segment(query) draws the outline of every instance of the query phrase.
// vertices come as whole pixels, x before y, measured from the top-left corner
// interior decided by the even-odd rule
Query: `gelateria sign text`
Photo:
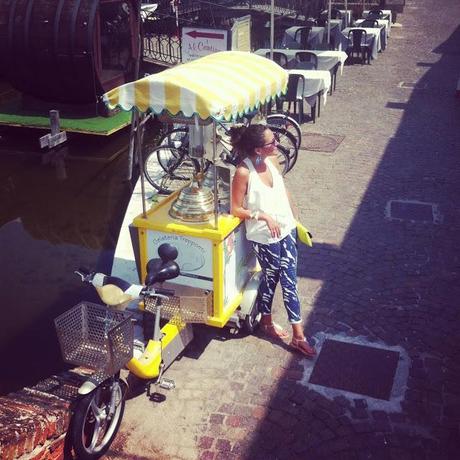
[[[188,62],[212,53],[220,51],[225,51],[229,49],[228,31],[224,29],[214,29],[190,27],[182,27],[182,62]]]

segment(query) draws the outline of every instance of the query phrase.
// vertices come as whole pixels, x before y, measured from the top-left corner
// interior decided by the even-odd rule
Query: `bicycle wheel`
[[[289,154],[286,148],[279,144],[277,146],[277,157],[279,165],[280,165],[281,173],[284,176],[289,170]]]
[[[296,141],[297,148],[299,149],[301,144],[301,129],[299,123],[292,117],[288,115],[281,113],[275,113],[267,116],[267,124],[271,126],[276,126],[285,128],[288,131],[293,135]]]
[[[160,138],[159,145],[169,145],[178,148],[184,147],[188,147],[189,137],[188,127],[179,127],[171,130],[167,132]]]
[[[297,160],[298,156],[298,149],[296,145],[296,142],[292,134],[285,129],[280,127],[271,126],[270,128],[278,142],[281,145],[285,148],[288,154],[289,159],[289,163],[287,167],[289,172],[295,164]]]
[[[122,382],[117,378],[107,380],[97,387],[96,389],[79,400],[75,410],[71,426],[71,441],[78,458],[84,460],[95,460],[100,458],[109,448],[118,431],[123,416],[125,404],[124,393],[122,386]]]
[[[149,183],[162,194],[170,194],[186,185],[200,169],[198,161],[189,157],[187,150],[183,148],[179,149],[168,145],[160,145],[149,152],[144,161],[144,174]]]

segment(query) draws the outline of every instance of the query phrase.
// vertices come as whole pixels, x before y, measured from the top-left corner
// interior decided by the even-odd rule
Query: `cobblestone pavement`
[[[458,458],[460,407],[460,344],[458,337],[460,322],[460,210],[460,105],[455,96],[456,80],[460,76],[459,29],[460,5],[458,0],[407,0],[404,13],[397,16],[401,27],[392,27],[388,48],[370,65],[346,66],[335,93],[329,99],[317,123],[304,125],[305,132],[346,136],[333,154],[301,151],[298,163],[287,182],[300,208],[302,219],[315,235],[314,249],[301,248],[299,268],[299,284],[307,333],[320,345],[326,337],[400,351],[398,371],[389,402],[314,385],[307,380],[316,361],[309,361],[259,336],[233,335],[230,331],[198,327],[194,343],[167,372],[178,386],[161,402],[150,402],[144,394],[128,401],[121,433],[107,458],[119,459],[309,459],[380,459],[409,460]],[[391,219],[385,213],[389,200],[409,200],[436,204],[439,212],[437,224]],[[279,293],[276,299],[276,320],[288,326]],[[401,87],[400,82],[425,84],[418,89]]]

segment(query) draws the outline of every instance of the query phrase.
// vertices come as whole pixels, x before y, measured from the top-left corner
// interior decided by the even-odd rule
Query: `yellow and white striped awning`
[[[191,117],[196,114],[203,120],[210,118],[229,121],[247,113],[286,91],[288,72],[272,61],[252,53],[237,51],[225,51],[211,54],[201,58],[123,85],[104,94],[104,102],[111,108],[119,106],[124,110],[137,109],[142,112],[150,110],[157,114]]]

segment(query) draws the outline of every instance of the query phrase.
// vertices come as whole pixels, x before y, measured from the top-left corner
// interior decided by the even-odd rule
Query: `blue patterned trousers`
[[[279,281],[281,284],[284,304],[287,312],[289,323],[294,324],[301,323],[300,308],[300,304],[297,287],[297,255],[296,232],[295,229],[279,242],[265,245],[259,243],[253,242],[253,247],[262,270],[262,280],[259,287],[258,298],[259,311],[264,315],[270,315],[271,313],[273,299],[276,287]]]

